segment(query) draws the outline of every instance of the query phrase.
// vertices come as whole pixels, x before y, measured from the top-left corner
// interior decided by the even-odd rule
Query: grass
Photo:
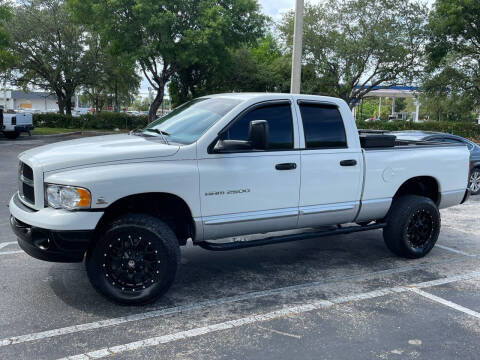
[[[74,132],[82,131],[82,129],[76,129],[58,128],[38,127],[32,131],[32,135],[50,135],[67,133]]]

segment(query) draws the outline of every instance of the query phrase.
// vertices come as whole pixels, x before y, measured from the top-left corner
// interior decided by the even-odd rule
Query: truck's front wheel
[[[179,244],[174,233],[166,223],[155,217],[145,214],[128,214],[118,218],[107,227],[94,246],[88,251],[86,259],[86,267],[88,276],[92,284],[100,293],[117,302],[125,304],[143,304],[154,301],[168,290],[174,280],[180,258]]]
[[[429,253],[434,246],[438,238],[440,230],[440,214],[437,207],[433,201],[426,197],[414,195],[399,196],[393,203],[387,218],[387,225],[383,230],[383,236],[387,247],[396,255],[408,258],[420,258]]]

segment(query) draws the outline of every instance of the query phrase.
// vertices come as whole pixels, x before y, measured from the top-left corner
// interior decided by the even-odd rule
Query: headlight
[[[49,206],[56,209],[63,208],[69,210],[74,210],[79,209],[90,208],[91,202],[91,197],[90,192],[86,189],[78,187],[47,184],[45,192],[48,205]]]

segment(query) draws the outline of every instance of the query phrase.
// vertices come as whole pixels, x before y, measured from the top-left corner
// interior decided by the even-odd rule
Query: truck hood
[[[116,161],[123,161],[170,156],[176,153],[179,149],[179,145],[168,145],[162,142],[161,138],[157,137],[147,137],[124,134],[117,135],[95,136],[60,142],[38,147],[24,152],[19,156],[19,159],[36,167],[43,167],[43,172],[74,167]]]

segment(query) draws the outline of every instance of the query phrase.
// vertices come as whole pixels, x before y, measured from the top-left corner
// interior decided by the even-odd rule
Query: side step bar
[[[207,250],[220,251],[233,250],[266,245],[309,239],[320,237],[342,234],[346,234],[377,229],[383,228],[388,224],[384,223],[375,223],[371,225],[361,226],[352,226],[331,230],[327,230],[315,232],[309,232],[297,234],[293,234],[275,237],[269,237],[262,239],[248,241],[244,241],[221,243],[216,243],[205,241],[198,243],[199,246]]]

